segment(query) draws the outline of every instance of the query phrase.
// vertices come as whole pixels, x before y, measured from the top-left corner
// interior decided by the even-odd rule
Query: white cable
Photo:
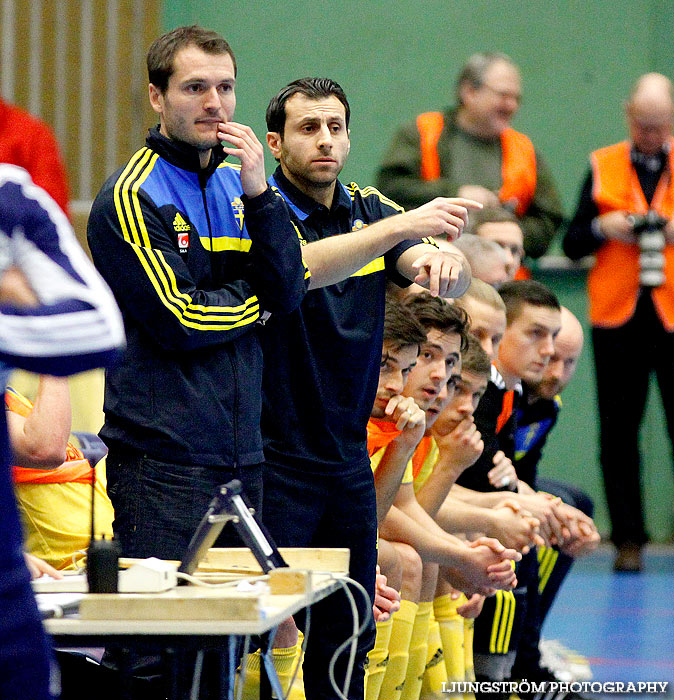
[[[87,553],[86,549],[76,550],[76,551],[72,553],[71,558],[72,563],[73,567],[77,573],[81,573],[85,571],[85,566],[78,566],[77,561],[77,556],[80,554],[86,557]]]
[[[350,682],[354,664],[357,647],[357,640],[366,628],[370,620],[372,613],[372,603],[369,595],[363,586],[358,582],[348,577],[335,577],[333,574],[332,579],[339,582],[349,599],[351,606],[354,623],[354,633],[342,643],[335,651],[331,659],[329,666],[329,677],[333,689],[341,700],[348,700],[345,694],[340,691],[337,685],[334,675],[334,668],[337,660],[349,644],[352,645],[349,662],[347,668],[345,679]],[[352,584],[362,594],[365,601],[365,615],[362,624],[358,628],[358,613],[353,596],[349,590],[347,584]],[[345,685],[344,691],[348,693],[348,686]]]
[[[343,644],[339,646],[331,659],[329,667],[329,677],[333,688],[343,700],[348,700],[347,695],[351,678],[354,663],[357,644],[358,632],[358,623],[359,619],[357,607],[353,595],[348,589],[348,585],[341,581],[340,583],[349,601],[351,609],[353,626],[353,634]],[[342,650],[347,648],[350,642],[351,647],[344,680],[344,684],[340,694],[337,684],[334,673],[337,660],[341,654]]]
[[[210,583],[191,575],[183,572],[176,572],[176,578],[183,579],[197,586],[222,588],[227,587],[237,587],[244,579],[240,579],[219,583]],[[259,576],[245,579],[247,583],[252,582],[265,581],[269,580],[267,576]]]
[[[349,599],[353,621],[353,633],[335,650],[329,665],[329,677],[333,689],[341,700],[348,700],[345,694],[348,690],[355,663],[355,657],[357,650],[357,641],[369,623],[372,614],[370,597],[366,590],[358,581],[346,576],[335,577],[334,572],[324,571],[314,571],[315,574],[323,574],[329,576],[330,580],[338,582]],[[351,645],[350,656],[345,676],[344,692],[339,690],[334,673],[334,668],[339,657],[350,643]],[[216,584],[206,582],[183,572],[177,572],[176,576],[198,586],[223,588],[239,585],[239,580]],[[358,626],[359,617],[357,607],[353,595],[347,585],[352,584],[362,595],[365,602],[365,614],[362,624]],[[309,637],[311,605],[306,610],[306,616],[304,638],[300,654],[300,660],[306,650]],[[297,663],[288,691],[282,700],[287,700],[300,667]],[[265,581],[268,577],[260,576],[246,581]],[[271,649],[272,637],[270,641],[269,650]],[[240,688],[243,684],[241,677]]]
[[[190,700],[198,700],[201,681],[201,675],[203,666],[204,654],[204,650],[199,650],[197,653],[194,667],[192,684],[190,691]]]

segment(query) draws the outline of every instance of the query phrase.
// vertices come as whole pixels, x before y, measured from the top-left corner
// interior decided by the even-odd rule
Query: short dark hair
[[[480,227],[488,223],[514,223],[521,228],[521,224],[513,212],[503,207],[486,207],[475,212],[471,212],[466,233],[477,235]]]
[[[423,326],[419,323],[412,313],[404,307],[401,301],[393,296],[387,295],[385,310],[383,341],[390,344],[393,348],[398,349],[406,346],[415,345],[419,346],[426,341],[426,333]]]
[[[482,347],[477,337],[472,332],[467,332],[467,344],[466,349],[462,351],[461,357],[462,361],[462,371],[466,370],[480,376],[490,377],[491,368],[491,361],[489,357]]]
[[[421,293],[408,295],[403,302],[404,307],[413,314],[417,321],[423,326],[426,331],[435,329],[445,333],[457,333],[460,337],[460,346],[462,353],[466,346],[467,341],[468,315],[464,310],[438,297],[434,297],[429,293],[423,292]]]
[[[515,64],[509,56],[501,52],[479,52],[470,56],[462,68],[457,78],[456,85],[456,96],[458,105],[462,105],[461,90],[464,84],[468,83],[475,88],[481,87],[484,83],[484,79],[487,71],[493,63],[500,62],[508,63],[516,67]]]
[[[147,65],[149,82],[157,87],[162,94],[166,92],[170,78],[174,71],[175,56],[180,50],[189,46],[195,46],[206,53],[214,55],[227,54],[231,57],[236,75],[237,67],[235,56],[228,42],[216,32],[197,25],[179,27],[157,38],[149,48],[147,56]]]
[[[350,107],[345,92],[337,82],[329,78],[306,77],[294,81],[285,86],[271,99],[266,112],[266,120],[268,131],[283,135],[286,119],[285,105],[288,99],[296,94],[301,94],[311,99],[319,99],[334,96],[345,106],[345,122],[348,129],[350,118]]]
[[[526,304],[538,307],[545,307],[561,311],[561,306],[557,297],[550,289],[541,283],[534,280],[515,280],[504,284],[498,291],[505,304],[507,324],[509,325],[517,319],[522,311],[522,307]]]

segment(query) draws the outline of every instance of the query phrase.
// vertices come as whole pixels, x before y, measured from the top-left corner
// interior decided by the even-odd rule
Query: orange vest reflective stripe
[[[13,478],[15,483],[32,483],[36,484],[59,483],[81,483],[92,484],[93,470],[81,451],[69,441],[66,448],[66,461],[60,466],[54,469],[39,469],[13,466]],[[8,410],[24,417],[28,416],[32,410],[32,403],[26,398],[8,386],[5,395],[5,405]]]
[[[441,173],[440,163],[437,146],[441,133],[444,127],[444,118],[442,113],[438,112],[429,112],[418,115],[416,122],[420,137],[421,163],[421,178],[425,181],[439,180]]]
[[[502,160],[502,186],[498,194],[500,201],[505,204],[511,202],[515,203],[514,211],[519,216],[523,216],[528,209],[535,194],[537,178],[536,173],[536,159],[534,147],[529,138],[509,127],[501,133]]]
[[[627,322],[634,313],[640,288],[639,279],[639,245],[607,240],[596,252],[596,262],[588,276],[589,314],[592,325],[602,327],[618,327]],[[644,215],[649,209],[630,158],[631,143],[625,141],[594,152],[591,156],[593,180],[593,198],[600,214],[621,210]],[[674,246],[666,245],[664,250],[665,264],[665,283],[651,291],[655,309],[666,330],[674,332]],[[674,140],[672,138],[669,157],[669,166],[664,170],[649,207],[669,219],[674,215],[674,187],[671,174],[674,167]]]
[[[514,390],[505,391],[503,398],[501,414],[498,417],[496,427],[496,433],[498,434],[511,416],[512,416],[514,404]]]
[[[533,145],[529,138],[509,127],[501,133],[502,166],[502,185],[498,195],[502,203],[514,202],[516,215],[521,216],[527,211],[534,196],[536,187],[536,159]],[[438,180],[442,174],[438,150],[438,142],[444,127],[444,115],[440,112],[429,112],[418,115],[416,122],[420,138],[421,166],[421,178],[425,181]]]

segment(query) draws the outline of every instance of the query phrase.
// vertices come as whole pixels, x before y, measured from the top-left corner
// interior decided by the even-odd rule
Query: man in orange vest
[[[394,135],[379,171],[377,187],[407,208],[417,207],[436,196],[463,196],[478,200],[486,206],[505,205],[517,214],[524,231],[524,245],[527,255],[536,258],[544,254],[562,220],[561,203],[549,170],[527,136],[512,129],[510,125],[519,108],[521,100],[521,80],[519,70],[509,57],[501,53],[477,53],[470,57],[459,73],[456,90],[457,107],[442,112],[430,112],[419,115],[415,121],[402,126]]]
[[[582,189],[576,213],[564,240],[564,252],[572,259],[595,253],[596,260],[588,278],[589,309],[596,370],[600,431],[600,459],[612,527],[611,537],[618,550],[614,566],[616,571],[638,571],[642,568],[641,549],[647,539],[642,510],[638,440],[651,372],[656,373],[671,441],[674,445],[674,222],[674,184],[672,180],[672,129],[674,112],[671,81],[661,74],[651,73],[638,78],[625,109],[631,139],[593,152],[590,168]],[[629,379],[624,379],[624,358],[639,358],[631,364]]]

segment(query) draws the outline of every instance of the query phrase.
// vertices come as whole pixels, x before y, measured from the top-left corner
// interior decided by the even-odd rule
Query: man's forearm
[[[405,240],[403,224],[397,215],[381,220],[363,229],[330,237],[310,243],[302,248],[303,259],[311,274],[309,289],[319,288],[340,282],[385,253],[398,243]]]
[[[506,497],[512,496],[514,494],[499,492],[482,492],[460,486],[461,485],[455,484],[450,491],[450,495],[458,499],[467,504],[479,506],[485,508],[493,507],[499,504]]]
[[[39,380],[37,393],[32,410],[24,419],[10,412],[8,416],[8,425],[15,463],[19,466],[38,468],[53,468],[61,465],[66,460],[66,448],[71,426],[70,396],[67,378],[60,378],[42,375]]]
[[[377,505],[377,519],[380,524],[388,512],[399,490],[405,469],[414,452],[415,447],[405,446],[392,442],[385,449],[384,453],[374,474]]]
[[[413,488],[406,485],[402,487],[398,497],[395,502],[395,506],[422,527],[425,531],[442,539],[450,540],[455,543],[461,542],[455,536],[448,533],[419,505],[415,498],[405,498],[405,488]]]
[[[388,540],[393,541],[403,542],[413,547],[423,559],[452,567],[456,566],[461,560],[461,554],[465,547],[459,540],[450,536],[444,537],[439,537],[435,534],[430,532],[415,520],[393,505],[381,526],[380,535]]]
[[[445,530],[449,532],[474,533],[483,533],[489,536],[493,536],[491,525],[492,509],[466,503],[450,494],[439,509],[436,519],[439,525]]]
[[[416,493],[416,497],[418,502],[431,517],[436,518],[437,514],[445,502],[458,476],[464,470],[455,468],[453,464],[441,456],[427,480],[423,485]],[[442,528],[447,529],[441,522]]]

